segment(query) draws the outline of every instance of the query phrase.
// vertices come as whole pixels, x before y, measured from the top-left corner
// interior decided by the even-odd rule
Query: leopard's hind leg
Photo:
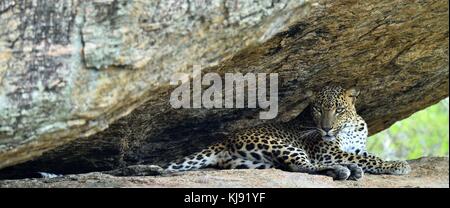
[[[299,148],[288,145],[284,145],[278,148],[273,148],[271,152],[276,159],[278,163],[285,167],[285,169],[295,172],[301,172],[313,174],[321,174],[331,176],[335,180],[345,180],[354,174],[348,167],[342,165],[336,164],[331,164],[329,165],[312,163],[305,151]]]
[[[235,157],[237,156],[232,156],[231,158],[223,162],[220,166],[221,168],[228,169],[267,169],[275,167],[270,163],[267,163],[262,161],[250,160],[245,158]]]

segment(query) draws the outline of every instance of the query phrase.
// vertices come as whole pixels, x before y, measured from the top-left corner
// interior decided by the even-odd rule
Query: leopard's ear
[[[352,104],[355,104],[356,100],[356,99],[359,95],[360,94],[360,90],[355,87],[352,87],[348,89],[345,92],[346,96],[351,100]]]

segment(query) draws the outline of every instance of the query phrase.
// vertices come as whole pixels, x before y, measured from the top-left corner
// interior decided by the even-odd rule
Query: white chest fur
[[[367,125],[362,118],[352,122],[348,123],[343,127],[345,128],[341,129],[337,135],[337,137],[340,142],[341,146],[341,150],[348,152],[362,154],[360,153],[366,152],[366,142],[368,134],[368,130]]]

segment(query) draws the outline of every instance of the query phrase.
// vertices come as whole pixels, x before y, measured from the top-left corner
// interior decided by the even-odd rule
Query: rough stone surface
[[[152,1],[148,3],[141,1],[32,1],[9,0],[0,2],[0,143],[0,168],[36,158],[46,152],[41,158],[4,170],[3,175],[9,177],[36,171],[70,173],[109,169],[132,164],[161,164],[182,155],[186,155],[226,136],[230,131],[266,122],[283,121],[291,119],[300,113],[307,118],[307,111],[303,111],[309,103],[304,94],[306,89],[317,89],[327,84],[336,83],[345,86],[358,86],[362,91],[358,103],[358,111],[368,123],[371,135],[386,128],[395,122],[448,96],[448,3],[440,0],[423,1],[355,0],[334,1],[328,0],[298,1],[260,1],[250,4],[245,1],[206,1],[198,4],[193,1]],[[193,64],[201,64],[206,72],[279,72],[280,114],[275,120],[258,120],[258,109],[172,109],[168,102],[171,89],[167,81],[175,71],[190,71]]]
[[[166,97],[158,97],[167,91],[168,81],[174,72],[188,70],[193,64],[205,66],[213,65],[247,46],[265,41],[294,21],[299,20],[306,9],[302,7],[304,1],[260,1],[250,4],[246,1],[239,0],[229,1],[216,0],[210,1],[197,0],[181,1],[175,0],[147,1],[116,0],[100,1],[41,1],[8,0],[0,2],[0,84],[0,168],[28,160],[38,156],[43,152],[80,137],[91,135],[107,128],[110,123],[128,113],[148,99],[166,100]]]
[[[274,188],[283,187],[306,188],[316,187],[317,188],[362,188],[371,187],[402,188],[414,188],[418,187],[425,188],[449,188],[449,162],[448,158],[423,158],[409,161],[412,167],[412,172],[406,176],[382,175],[370,175],[366,174],[364,178],[359,181],[334,181],[329,177],[301,173],[285,172],[277,169],[257,170],[207,170],[187,172],[179,175],[162,177],[158,176],[122,177],[116,177],[98,172],[76,175],[69,175],[58,178],[48,179],[36,179],[6,180],[0,181],[0,187],[4,188],[9,187],[43,187],[47,188],[52,187],[162,187],[166,188],[181,187],[216,187],[220,188],[225,187],[269,187]]]

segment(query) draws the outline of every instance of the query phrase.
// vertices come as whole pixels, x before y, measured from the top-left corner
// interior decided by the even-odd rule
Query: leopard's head
[[[344,89],[338,86],[328,86],[313,95],[312,109],[312,113],[314,121],[324,140],[326,141],[330,141],[334,140],[339,131],[344,128],[345,124],[354,120],[358,116],[356,111],[355,104],[356,99],[359,94],[359,90],[355,88]]]

